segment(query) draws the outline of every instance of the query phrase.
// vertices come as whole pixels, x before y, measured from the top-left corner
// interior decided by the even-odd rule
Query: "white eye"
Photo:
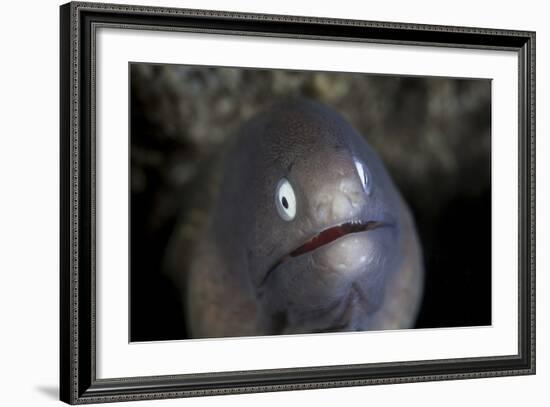
[[[363,188],[366,193],[370,193],[370,178],[369,173],[365,165],[360,161],[356,159],[354,159],[356,169],[358,173],[358,175],[361,181]]]
[[[278,213],[283,220],[290,221],[295,218],[296,212],[296,200],[294,191],[292,186],[286,178],[282,178],[277,185],[275,197],[275,202]]]

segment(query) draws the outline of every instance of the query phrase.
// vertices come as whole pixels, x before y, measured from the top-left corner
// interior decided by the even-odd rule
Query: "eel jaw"
[[[320,232],[303,244],[278,260],[268,271],[265,275],[260,284],[260,287],[264,285],[271,273],[283,263],[291,259],[313,251],[323,246],[327,245],[348,234],[359,233],[384,227],[389,227],[393,225],[390,223],[379,221],[363,221],[358,220],[354,221],[348,221],[335,226],[330,227]]]
[[[370,221],[366,222],[358,221],[350,221],[352,222],[347,222],[325,229],[283,258],[283,260],[301,255],[312,251],[320,247],[328,244],[348,234],[358,233],[379,228],[384,226],[388,226],[388,224],[377,221]]]

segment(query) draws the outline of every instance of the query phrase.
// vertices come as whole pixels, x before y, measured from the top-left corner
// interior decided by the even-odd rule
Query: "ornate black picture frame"
[[[303,389],[530,374],[535,374],[535,32],[317,18],[237,13],[74,2],[60,6],[61,33],[60,44],[61,156],[60,175],[61,191],[60,294],[60,400],[75,404]],[[156,30],[324,40],[509,51],[517,52],[519,63],[519,166],[518,170],[519,188],[518,262],[519,346],[518,354],[459,359],[429,360],[261,370],[103,379],[96,378],[95,261],[96,182],[95,117],[95,57],[94,36],[99,26],[108,26],[134,30]]]

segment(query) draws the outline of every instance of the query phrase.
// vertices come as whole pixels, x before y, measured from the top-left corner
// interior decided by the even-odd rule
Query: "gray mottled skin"
[[[411,328],[414,324],[422,293],[423,271],[421,249],[410,212],[380,160],[362,137],[336,112],[317,103],[300,100],[281,104],[257,116],[243,126],[223,162],[215,200],[203,227],[191,263],[186,267],[175,264],[173,273],[181,284],[189,330],[192,337],[243,336],[361,330]],[[324,229],[357,220],[383,222],[388,226],[346,235],[305,254],[290,258],[285,257]],[[286,222],[278,215],[275,205],[276,187],[283,176],[292,184],[296,197],[296,217]],[[360,160],[367,169],[370,186],[364,189],[353,159]],[[186,252],[177,239],[170,249],[176,253]]]

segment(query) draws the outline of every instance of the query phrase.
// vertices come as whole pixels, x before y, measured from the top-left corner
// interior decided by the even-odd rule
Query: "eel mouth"
[[[309,240],[294,250],[277,261],[268,271],[265,275],[260,285],[263,286],[273,271],[283,263],[291,259],[313,251],[323,246],[327,245],[344,236],[350,234],[363,232],[376,229],[383,227],[388,227],[392,225],[386,222],[376,221],[349,221],[326,229],[315,235]]]
[[[348,222],[323,230],[299,247],[283,258],[283,260],[289,257],[296,257],[314,250],[320,247],[328,244],[336,240],[345,235],[362,232],[379,228],[388,225],[382,222],[376,221],[360,222],[362,221],[351,221],[353,222]]]

